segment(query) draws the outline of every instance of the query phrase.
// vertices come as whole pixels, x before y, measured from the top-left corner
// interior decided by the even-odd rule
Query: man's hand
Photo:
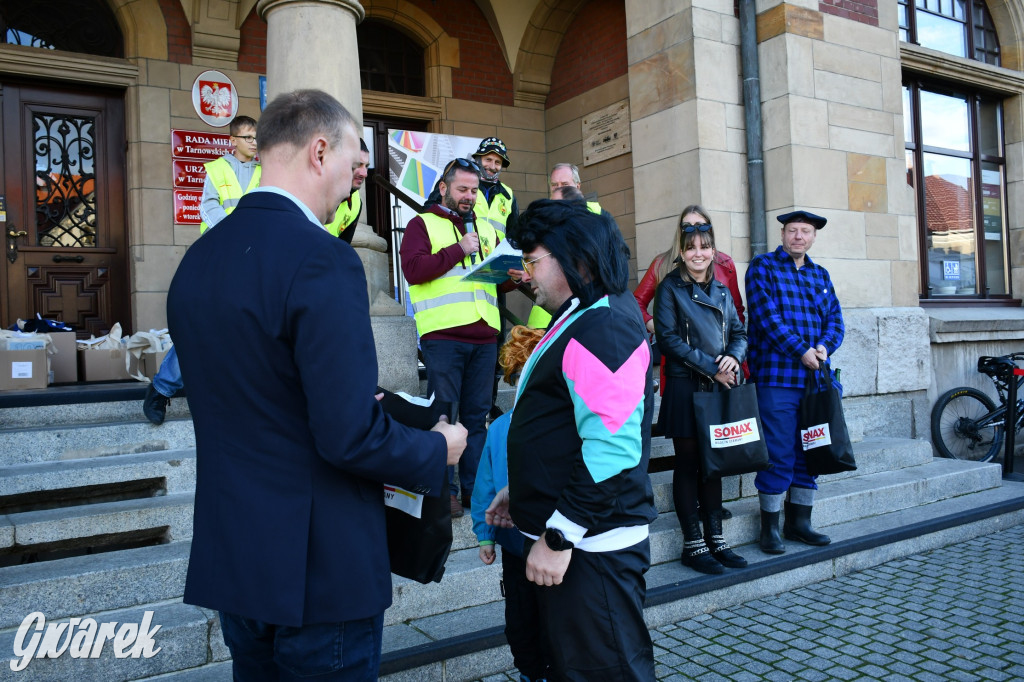
[[[812,370],[818,370],[820,366],[818,350],[814,348],[810,348],[801,356],[801,361],[803,365]]]
[[[485,511],[485,522],[489,525],[506,528],[513,528],[514,524],[510,516],[509,509],[509,495],[508,486],[499,490],[488,507]]]
[[[438,422],[431,430],[440,433],[445,437],[447,445],[447,465],[451,466],[457,464],[466,446],[468,433],[466,428],[459,423],[453,425],[448,423],[448,417],[442,416]]]
[[[824,363],[828,358],[828,352],[825,346],[819,343],[815,348],[817,358],[820,363]]]
[[[490,565],[494,562],[496,554],[494,544],[489,545],[479,545],[479,559],[486,565]]]
[[[551,586],[561,584],[564,575],[569,565],[573,550],[554,551],[549,549],[542,535],[533,545],[528,557],[525,571],[527,579],[541,586]]]
[[[654,319],[653,321],[653,318],[646,322],[646,327],[648,332],[652,334],[655,332]]]
[[[525,274],[523,270],[513,268],[509,268],[507,272],[510,279],[517,283],[521,283],[522,280]]]
[[[464,235],[458,243],[466,254],[476,253],[479,249],[479,235],[475,231]]]

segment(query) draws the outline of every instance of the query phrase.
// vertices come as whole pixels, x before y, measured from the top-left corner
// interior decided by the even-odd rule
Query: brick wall
[[[242,25],[240,31],[240,42],[238,58],[238,70],[260,74],[266,74],[267,23],[259,17],[254,6]]]
[[[167,29],[168,55],[168,61],[178,63],[191,63],[192,56],[191,45],[191,30],[180,4],[179,0],[159,0],[159,4]]]
[[[459,40],[460,68],[452,70],[453,97],[478,102],[505,105],[513,105],[513,94],[512,75],[507,65],[498,39],[494,34],[484,15],[472,0],[410,0],[413,4],[430,16],[442,26],[448,35]]]
[[[556,56],[550,91],[546,103],[548,109],[627,73],[627,59],[625,25],[625,9],[623,0],[592,0],[579,11],[563,38]]]
[[[846,18],[873,26],[878,26],[878,0],[820,0],[818,9],[822,12]]]

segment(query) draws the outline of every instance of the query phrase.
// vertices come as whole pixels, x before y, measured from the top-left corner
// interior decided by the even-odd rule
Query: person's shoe
[[[143,405],[143,411],[148,420],[155,425],[159,425],[164,422],[166,415],[166,407],[171,400],[157,391],[151,383],[147,389]]]
[[[712,557],[701,532],[700,521],[697,513],[682,519],[682,526],[684,538],[684,547],[681,559],[682,564],[704,574],[724,574],[724,567]]]
[[[801,505],[785,501],[785,521],[783,527],[783,535],[788,539],[795,540],[813,546],[825,546],[831,543],[829,536],[816,532],[811,526],[811,517],[812,507],[808,505]]]
[[[459,501],[458,496],[451,494],[450,499],[451,516],[453,519],[462,517],[464,514],[464,509]]]
[[[780,511],[769,512],[762,509],[760,512],[761,528],[759,544],[761,551],[770,554],[783,554],[785,550],[779,528],[779,521]]]
[[[722,527],[722,518],[721,509],[711,510],[704,517],[704,538],[713,558],[727,568],[743,568],[747,566],[747,560],[733,551],[724,539]]]

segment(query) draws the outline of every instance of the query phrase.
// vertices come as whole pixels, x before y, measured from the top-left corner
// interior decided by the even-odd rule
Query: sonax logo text
[[[812,426],[806,429],[801,430],[801,438],[803,451],[832,444],[828,423],[824,423],[816,426]]]
[[[67,651],[72,658],[99,658],[106,641],[112,640],[115,658],[150,658],[160,651],[161,647],[154,648],[155,642],[153,637],[162,626],[158,625],[151,629],[153,611],[145,611],[141,623],[122,623],[119,629],[117,622],[98,623],[92,618],[72,618],[67,622],[46,624],[44,614],[40,612],[33,612],[24,619],[17,632],[13,646],[13,654],[20,659],[10,659],[10,670],[17,672],[25,669],[33,658],[58,658]],[[26,639],[33,629],[33,633],[26,644]]]
[[[711,448],[718,448],[729,447],[759,440],[759,433],[756,418],[752,418],[730,423],[710,426]]]

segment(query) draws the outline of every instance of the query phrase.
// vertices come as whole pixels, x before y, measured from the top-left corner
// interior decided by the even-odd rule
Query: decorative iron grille
[[[79,117],[54,114],[36,113],[33,118],[34,136],[37,238],[39,246],[96,247],[96,234],[95,119],[91,117]]]

